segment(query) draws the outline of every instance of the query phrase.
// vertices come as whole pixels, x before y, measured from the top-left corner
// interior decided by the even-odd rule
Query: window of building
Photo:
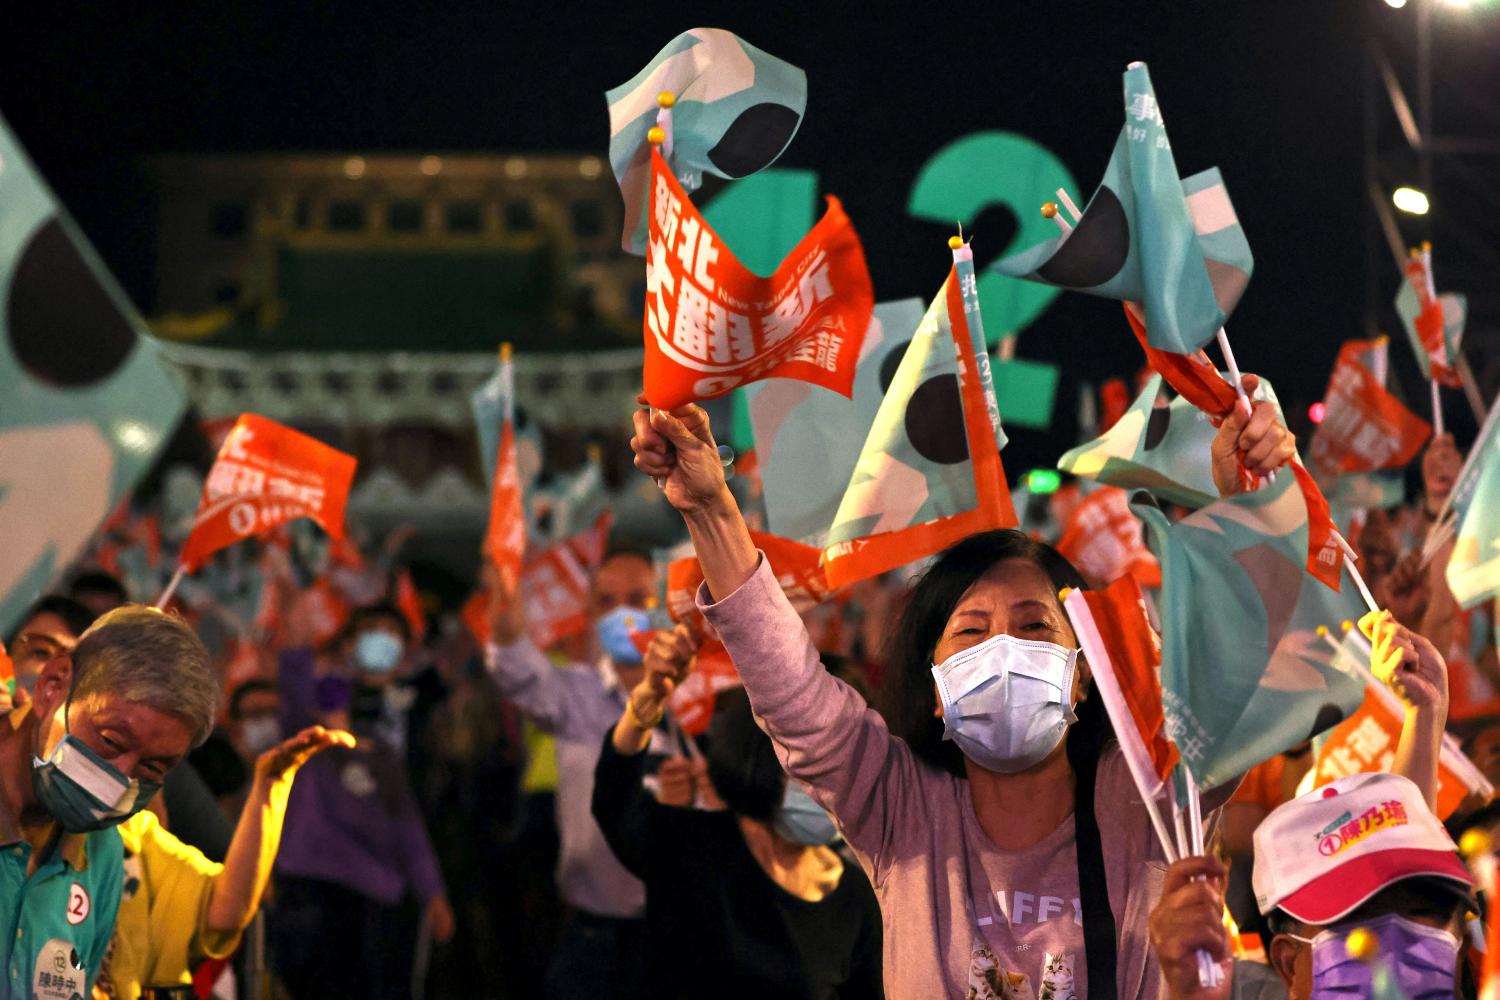
[[[597,201],[578,201],[571,204],[572,227],[575,236],[584,239],[592,239],[601,236],[603,232],[603,210]]]
[[[215,236],[226,239],[242,238],[248,230],[248,207],[241,203],[219,203],[212,208],[212,231]]]
[[[362,202],[351,200],[341,200],[328,203],[327,229],[332,232],[356,232],[364,230],[366,223],[366,207]]]
[[[392,233],[420,233],[424,227],[424,205],[418,200],[401,200],[389,203],[387,211],[387,227]]]
[[[483,207],[478,201],[457,201],[447,204],[445,214],[447,230],[452,233],[475,234],[483,231]]]
[[[524,199],[514,199],[507,202],[504,208],[505,224],[507,231],[515,233],[528,233],[534,231],[536,227],[536,220],[534,207],[531,201]]]

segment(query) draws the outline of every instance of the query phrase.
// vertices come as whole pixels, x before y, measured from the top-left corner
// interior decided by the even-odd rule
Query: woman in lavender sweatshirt
[[[942,555],[913,590],[907,609],[893,625],[888,683],[905,697],[887,721],[820,666],[813,644],[752,540],[729,491],[704,410],[691,405],[678,410],[635,413],[635,464],[656,480],[686,523],[706,579],[698,604],[727,647],[783,765],[833,815],[876,889],[883,913],[885,989],[893,1000],[941,995],[978,1000],[1066,1000],[1087,997],[1157,998],[1161,977],[1148,944],[1147,920],[1166,868],[1110,729],[1056,591],[1082,582],[1057,552],[1014,531],[987,532],[964,540]],[[1260,403],[1248,418],[1236,414],[1224,421],[1213,446],[1214,479],[1224,494],[1237,490],[1240,463],[1262,475],[1290,458],[1294,443],[1268,406]]]

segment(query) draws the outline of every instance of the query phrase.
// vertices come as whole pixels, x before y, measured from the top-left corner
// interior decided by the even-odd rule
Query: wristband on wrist
[[[625,714],[630,723],[644,732],[649,732],[655,729],[661,722],[664,716],[665,707],[659,705],[652,720],[643,720],[635,711],[633,698],[627,698],[625,709]]]

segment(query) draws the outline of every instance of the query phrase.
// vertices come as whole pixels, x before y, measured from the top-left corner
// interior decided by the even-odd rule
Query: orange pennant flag
[[[745,268],[703,218],[657,150],[653,148],[644,339],[645,343],[644,392],[652,406],[667,409],[723,395],[739,385],[770,377],[800,379],[850,396],[860,349],[874,306],[873,290],[860,241],[837,199],[830,197],[827,212],[770,277],[759,277]]]
[[[489,517],[483,548],[484,555],[500,573],[508,590],[513,590],[519,582],[524,561],[526,544],[526,526],[517,456],[514,425],[514,380],[510,344],[502,345],[500,356],[500,371],[502,414],[502,424],[492,488]]]
[[[1128,573],[1143,587],[1159,587],[1161,583],[1161,566],[1145,544],[1143,525],[1130,510],[1128,496],[1123,489],[1106,486],[1095,490],[1074,508],[1056,548],[1068,559],[1093,586],[1102,587]]]
[[[1431,426],[1389,393],[1359,359],[1382,346],[1379,341],[1353,340],[1341,348],[1324,397],[1325,417],[1313,432],[1309,453],[1311,462],[1321,476],[1329,476],[1403,467],[1414,459],[1431,432]]]
[[[248,413],[241,416],[225,440],[205,482],[191,532],[181,552],[180,563],[192,572],[213,552],[297,518],[309,517],[336,540],[344,536],[344,513],[356,465],[355,458],[265,417]]]

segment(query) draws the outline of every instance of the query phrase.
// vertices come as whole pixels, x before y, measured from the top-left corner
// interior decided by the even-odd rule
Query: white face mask
[[[1001,634],[951,656],[932,669],[944,713],[944,738],[953,740],[968,758],[990,771],[1013,774],[1036,765],[1055,749],[1075,717],[1070,706],[1078,650],[1043,641],[1025,640]]]

